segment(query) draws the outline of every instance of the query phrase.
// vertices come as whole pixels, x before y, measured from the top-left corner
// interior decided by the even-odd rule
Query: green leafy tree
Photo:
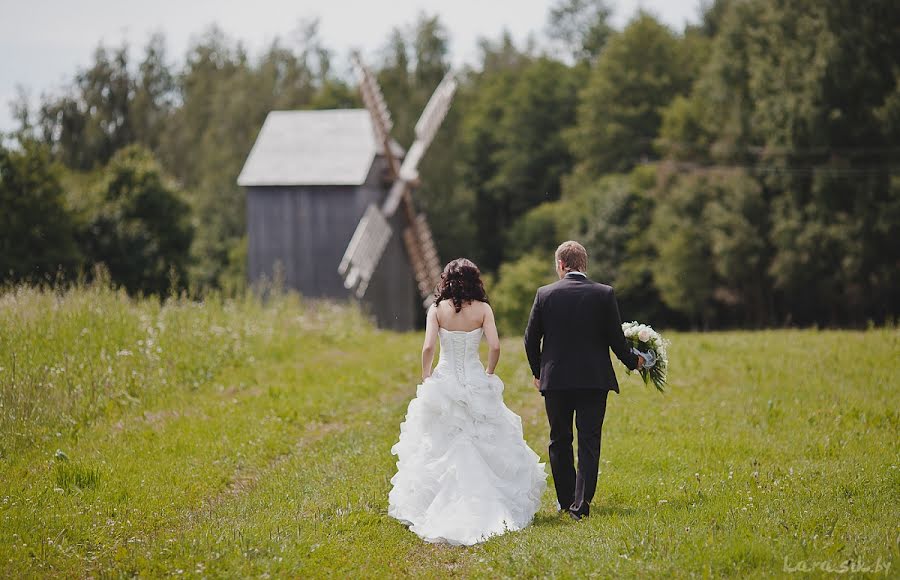
[[[474,200],[474,215],[476,260],[486,272],[495,270],[503,258],[502,237],[504,203],[502,193],[492,186],[491,180],[498,171],[498,160],[495,153],[503,147],[501,137],[496,129],[503,115],[503,99],[514,83],[514,74],[508,71],[503,73],[496,73],[473,84],[467,104],[467,110],[461,129],[462,134],[461,169],[464,186],[471,192]]]
[[[175,108],[177,93],[175,78],[166,61],[166,51],[165,38],[158,34],[152,36],[144,50],[144,58],[140,64],[134,83],[133,93],[130,98],[128,113],[133,132],[133,140],[143,145],[158,155],[160,149],[162,136],[166,129]]]
[[[900,29],[900,12],[894,3],[884,1],[855,5],[848,2],[822,3],[768,4],[764,13],[766,25],[754,37],[751,85],[754,98],[754,129],[760,132],[773,156],[766,161],[779,170],[767,178],[768,184],[786,193],[775,214],[776,254],[773,270],[778,286],[787,291],[792,309],[805,310],[811,302],[819,304],[820,316],[804,311],[803,321],[814,317],[838,324],[877,315],[881,301],[897,304],[897,288],[886,287],[868,273],[881,272],[900,263],[894,229],[884,222],[885,215],[895,214],[898,201],[889,183],[896,159],[890,126],[881,123],[880,110],[896,91],[900,37],[882,31]],[[807,258],[794,248],[806,241],[817,250]]]
[[[719,283],[714,291],[716,300],[732,311],[737,307],[743,316],[732,316],[723,322],[764,327],[773,321],[771,281],[768,271],[771,262],[769,202],[760,183],[743,170],[720,170],[703,174],[697,183],[691,182],[689,187],[710,190],[710,200],[702,213],[703,220],[708,226],[711,255]]]
[[[500,268],[498,281],[490,288],[490,298],[497,322],[498,329],[503,336],[522,336],[524,332],[537,288],[556,279],[552,254],[551,256],[527,255],[513,262],[504,263]]]
[[[774,249],[770,270],[782,319],[804,323],[816,321],[838,324],[885,316],[885,303],[891,311],[897,307],[895,278],[883,274],[900,260],[885,216],[892,216],[898,203],[890,184],[897,132],[887,113],[897,89],[897,60],[900,44],[896,35],[883,33],[900,27],[900,13],[892,2],[851,3],[781,2],[761,0],[729,4],[721,18],[713,58],[693,92],[705,131],[713,136],[710,150],[713,160],[750,166],[770,193],[771,242]]]
[[[898,308],[896,266],[900,259],[895,240],[899,199],[892,181],[896,156],[898,96],[898,36],[884,32],[900,27],[900,13],[891,2],[852,3],[778,2],[771,0],[717,1],[706,13],[702,29],[712,38],[712,53],[689,97],[675,99],[663,112],[663,123],[657,147],[668,158],[709,174],[695,185],[708,191],[703,215],[710,230],[710,249],[716,276],[714,302],[731,305],[745,313],[735,322],[755,324],[784,322],[842,324],[886,319]],[[701,169],[709,163],[731,169]]]
[[[684,320],[663,303],[653,277],[653,267],[657,254],[650,228],[655,202],[656,175],[652,168],[637,168],[629,175],[611,175],[596,179],[580,174],[567,181],[565,199],[576,198],[581,231],[574,237],[582,242],[588,252],[588,274],[593,280],[615,286],[622,316],[633,320],[649,321],[653,324],[680,324]]]
[[[478,245],[482,250],[481,258],[487,271],[495,270],[504,256],[504,238],[506,230],[524,213],[543,202],[560,198],[562,177],[571,169],[573,161],[562,134],[573,123],[576,97],[576,80],[572,70],[557,62],[541,58],[524,65],[520,69],[494,74],[476,84],[475,93],[463,126],[463,177],[467,186],[475,195],[476,224]]]
[[[570,146],[580,165],[594,175],[626,171],[638,163],[654,157],[653,141],[657,136],[661,120],[660,112],[676,95],[688,93],[691,81],[691,67],[679,37],[646,13],[640,13],[623,31],[611,37],[580,94],[576,126],[569,134]]]
[[[562,53],[576,61],[594,61],[597,57],[614,31],[608,22],[613,12],[610,3],[604,0],[558,0],[550,9],[546,28],[547,36],[561,48]]]
[[[162,294],[169,290],[173,279],[185,284],[191,242],[193,233],[189,218],[189,207],[163,176],[162,171],[150,152],[139,146],[129,146],[116,154],[108,165],[97,195],[97,203],[82,242],[87,258],[94,263],[104,263],[113,281],[123,286],[131,293],[149,293]]]
[[[653,265],[653,280],[664,303],[671,308],[688,316],[693,325],[707,328],[712,318],[711,311],[714,285],[716,281],[711,252],[710,233],[703,221],[702,216],[708,200],[708,192],[694,187],[687,181],[680,181],[668,190],[663,198],[659,200],[654,211],[653,220],[649,233],[652,238],[658,258]]]
[[[44,141],[51,144],[54,155],[68,167],[83,170],[88,170],[104,165],[119,148],[132,142],[134,138],[134,130],[129,112],[131,96],[134,90],[134,82],[129,71],[128,46],[124,45],[111,52],[103,46],[98,47],[94,54],[94,62],[90,67],[77,73],[74,83],[67,93],[59,97],[49,96],[44,98],[40,108],[38,124]]]
[[[710,132],[704,124],[703,100],[689,98],[679,94],[661,111],[661,122],[659,135],[654,142],[655,149],[667,159],[681,161],[706,163],[710,161],[709,151],[714,134]]]
[[[330,70],[314,26],[309,26],[301,33],[299,50],[289,49],[277,38],[254,66],[244,48],[214,27],[190,49],[186,66],[178,81],[183,102],[172,118],[164,147],[163,164],[189,192],[197,234],[192,249],[191,281],[200,286],[220,286],[222,276],[233,277],[234,268],[244,266],[230,263],[231,259],[242,255],[236,248],[246,231],[245,200],[243,191],[236,183],[237,177],[268,112],[275,109],[311,108],[324,81],[316,73]]]
[[[552,256],[554,251],[562,241],[575,237],[578,225],[578,216],[572,203],[561,200],[553,202],[546,202],[534,207],[514,222],[506,233],[505,247],[505,256],[507,261],[516,260],[530,253],[541,255]]]
[[[667,305],[691,318],[694,324],[705,326],[735,324],[761,326],[771,322],[771,280],[768,274],[771,252],[769,242],[769,205],[760,183],[747,173],[737,169],[715,169],[673,174],[658,190],[659,202],[650,231],[659,257],[654,261],[654,279]]]
[[[519,69],[534,59],[534,53],[527,47],[521,47],[517,46],[509,30],[504,30],[498,39],[482,38],[478,40],[480,68],[472,72],[479,78],[489,77],[497,73],[502,73]]]
[[[0,280],[15,281],[35,279],[56,273],[60,270],[71,274],[79,264],[80,257],[75,238],[77,226],[71,214],[66,210],[58,169],[54,167],[46,147],[33,141],[25,141],[14,149],[7,149],[0,144],[0,241]]]

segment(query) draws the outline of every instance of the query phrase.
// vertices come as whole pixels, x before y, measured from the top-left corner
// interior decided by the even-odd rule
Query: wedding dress
[[[409,404],[405,421],[401,425],[399,441],[390,451],[398,457],[396,475],[390,480],[393,486],[389,496],[389,515],[406,524],[425,541],[472,545],[504,532],[518,530],[529,525],[539,507],[546,484],[546,472],[537,455],[524,441],[520,417],[505,406],[502,396],[504,386],[499,376],[486,374],[477,352],[484,331],[480,328],[469,332],[440,330],[440,358],[433,374],[417,387],[417,395]]]

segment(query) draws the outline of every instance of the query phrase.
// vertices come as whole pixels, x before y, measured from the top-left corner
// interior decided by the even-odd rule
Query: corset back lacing
[[[472,357],[473,361],[477,360],[477,348],[481,338],[481,328],[468,332],[458,331],[449,331],[441,328],[444,332],[441,338],[441,357],[453,370],[460,383],[464,384],[468,383],[467,365]]]

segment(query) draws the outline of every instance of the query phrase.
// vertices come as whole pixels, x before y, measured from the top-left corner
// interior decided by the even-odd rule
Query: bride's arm
[[[437,310],[436,305],[432,305],[429,309],[427,314],[426,323],[425,337],[422,350],[422,378],[423,380],[431,376],[434,357],[439,327],[437,317]]]
[[[494,374],[500,355],[500,342],[492,308],[487,304],[485,304],[486,310],[483,325],[484,335],[488,344],[489,350],[488,364],[486,370],[487,374]]]

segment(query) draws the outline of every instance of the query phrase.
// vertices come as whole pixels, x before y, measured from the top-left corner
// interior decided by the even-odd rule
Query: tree
[[[177,97],[175,79],[166,62],[166,51],[165,40],[162,35],[153,35],[145,48],[144,60],[140,63],[137,76],[134,81],[134,90],[129,103],[128,113],[133,130],[134,141],[142,144],[155,153],[159,153],[162,137],[175,107]]]
[[[569,133],[570,148],[581,166],[594,175],[627,171],[635,165],[654,156],[653,141],[657,136],[661,120],[660,110],[676,96],[688,92],[692,80],[685,51],[678,37],[648,14],[640,13],[623,31],[611,37],[579,98],[576,127]]]
[[[709,232],[701,218],[708,200],[707,191],[695,189],[689,182],[679,182],[660,199],[654,211],[652,225],[648,233],[653,241],[658,258],[653,264],[653,281],[664,303],[671,308],[688,316],[692,324],[706,329],[712,319],[711,312],[715,275],[712,259]]]
[[[759,182],[741,169],[704,169],[690,172],[677,172],[663,178],[657,193],[659,199],[650,230],[659,257],[653,262],[654,278],[664,301],[672,308],[690,317],[693,323],[705,326],[734,324],[764,326],[773,322],[771,283],[768,271],[771,260],[769,212],[769,203]]]
[[[414,24],[407,30],[396,28],[392,31],[388,44],[383,49],[382,61],[377,76],[394,121],[393,135],[406,147],[414,141],[414,127],[431,94],[449,69],[448,38],[447,30],[437,17],[420,14]]]
[[[505,336],[519,336],[523,335],[535,294],[537,288],[556,279],[553,267],[553,256],[527,255],[516,261],[504,263],[499,270],[499,280],[490,289],[490,298],[500,333]]]
[[[527,47],[521,48],[516,45],[509,30],[505,29],[495,42],[488,38],[480,38],[478,42],[480,67],[477,73],[472,71],[476,76],[484,78],[495,74],[519,69],[533,59],[534,55]]]
[[[727,318],[722,317],[719,322],[763,327],[774,322],[772,307],[772,281],[768,272],[772,257],[770,237],[769,201],[761,184],[743,169],[705,171],[696,177],[686,177],[692,189],[708,189],[709,201],[702,214],[702,220],[707,224],[712,262],[719,282],[714,290],[715,299],[726,306],[732,315]]]
[[[661,123],[658,136],[654,142],[654,147],[665,159],[698,162],[707,162],[709,158],[709,150],[713,136],[704,125],[704,118],[703,101],[698,98],[689,98],[678,94],[661,112]]]
[[[878,1],[861,5],[845,2],[718,1],[705,13],[704,35],[714,35],[712,55],[687,98],[677,98],[663,111],[663,125],[657,145],[664,156],[707,176],[693,179],[695,187],[706,190],[703,215],[709,228],[710,256],[715,272],[714,302],[740,308],[744,314],[731,320],[755,324],[777,320],[800,323],[860,324],[867,319],[884,320],[898,309],[896,265],[900,262],[900,253],[895,242],[900,204],[894,182],[900,105],[897,57],[900,39],[887,31],[900,28],[900,13],[892,2]]]
[[[782,295],[784,316],[804,323],[819,320],[839,324],[882,316],[884,303],[896,304],[896,289],[888,286],[892,277],[868,274],[896,267],[900,259],[891,229],[883,220],[898,204],[891,186],[892,167],[896,160],[896,134],[883,115],[897,89],[897,61],[900,45],[897,35],[884,32],[900,28],[900,12],[893,3],[885,1],[858,5],[847,2],[821,3],[811,2],[784,3],[760,1],[745,9],[736,4],[723,20],[721,37],[742,40],[723,45],[716,56],[724,61],[738,55],[746,70],[741,75],[725,74],[729,69],[714,66],[704,84],[724,102],[742,103],[739,117],[717,107],[706,108],[713,113],[709,124],[729,127],[728,118],[740,118],[739,139],[731,139],[742,159],[753,159],[767,188],[775,193],[771,211],[774,257],[770,271]],[[745,10],[758,14],[748,22],[732,15]]]
[[[105,264],[113,281],[123,286],[131,293],[149,293],[162,294],[169,290],[173,279],[185,285],[190,247],[193,233],[189,218],[189,207],[166,181],[158,164],[147,149],[135,145],[123,149],[114,156],[105,170],[105,176],[97,193],[98,202],[82,242],[87,257],[91,262]]]
[[[415,27],[413,35],[413,46],[415,59],[413,72],[414,86],[420,94],[419,98],[426,102],[431,92],[430,87],[435,87],[442,79],[449,69],[448,32],[437,16],[428,17],[421,13]]]
[[[683,318],[665,305],[653,277],[653,269],[657,254],[651,233],[651,222],[655,207],[656,171],[651,167],[639,167],[627,175],[609,175],[597,179],[578,172],[566,181],[564,200],[574,203],[577,210],[568,213],[567,220],[572,221],[572,215],[579,216],[577,223],[580,230],[574,237],[583,243],[588,253],[588,273],[592,279],[615,287],[623,316],[656,324],[683,324]]]
[[[222,276],[232,277],[236,265],[230,264],[230,258],[242,256],[236,247],[246,232],[244,191],[236,184],[238,174],[269,111],[276,109],[299,109],[312,107],[324,79],[318,79],[316,71],[329,71],[314,28],[307,28],[300,36],[302,45],[296,50],[285,47],[279,39],[275,39],[254,66],[242,45],[233,41],[217,28],[213,28],[190,49],[186,67],[178,79],[182,103],[172,118],[164,149],[163,164],[184,186],[189,193],[197,232],[192,250],[191,280],[200,286],[220,286]]]
[[[15,281],[37,279],[43,276],[53,276],[58,270],[72,274],[81,260],[75,238],[76,222],[64,206],[64,196],[57,169],[52,164],[47,147],[33,141],[23,141],[17,149],[7,149],[0,144],[0,250],[0,279]]]
[[[483,266],[489,271],[495,270],[504,256],[503,235],[519,216],[542,202],[558,199],[561,193],[561,179],[572,167],[572,158],[561,134],[574,122],[576,83],[572,70],[561,64],[545,58],[539,58],[515,70],[495,74],[474,84],[473,97],[463,125],[463,178],[467,187],[474,192],[478,246],[482,249]]]
[[[129,71],[128,46],[124,45],[110,53],[103,45],[95,49],[93,66],[79,72],[67,93],[59,97],[45,97],[40,108],[38,124],[44,141],[50,145],[54,156],[70,168],[88,170],[104,165],[119,148],[134,141],[134,130],[129,112],[134,83]]]
[[[566,239],[570,239],[575,237],[578,226],[574,204],[562,200],[551,202],[545,202],[531,209],[513,223],[506,232],[504,246],[505,261],[514,261],[528,254],[535,254],[549,256],[553,254],[560,243]]]
[[[608,22],[613,10],[607,0],[557,0],[550,10],[546,29],[548,37],[561,48],[561,52],[576,61],[593,62],[602,51],[613,31]]]

